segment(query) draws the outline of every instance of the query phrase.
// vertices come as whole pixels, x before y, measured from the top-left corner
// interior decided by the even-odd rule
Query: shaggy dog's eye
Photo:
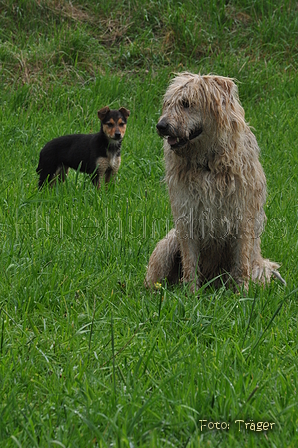
[[[182,106],[185,108],[189,108],[190,104],[189,106],[189,101],[187,100],[182,100]]]

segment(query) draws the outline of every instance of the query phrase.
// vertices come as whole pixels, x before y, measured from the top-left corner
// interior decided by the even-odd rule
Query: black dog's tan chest
[[[101,156],[97,157],[96,162],[96,164],[99,174],[100,177],[107,176],[106,181],[107,182],[109,181],[111,176],[116,175],[119,169],[121,162],[121,156],[120,151],[115,152],[117,153],[113,153],[107,152],[107,156],[103,157]]]

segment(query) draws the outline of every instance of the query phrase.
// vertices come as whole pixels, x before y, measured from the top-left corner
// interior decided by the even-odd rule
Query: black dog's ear
[[[119,110],[119,111],[125,118],[129,117],[130,113],[131,112],[127,109],[123,107],[122,106]]]
[[[105,106],[105,107],[99,110],[98,113],[98,118],[102,121],[108,113],[110,110],[108,106]]]

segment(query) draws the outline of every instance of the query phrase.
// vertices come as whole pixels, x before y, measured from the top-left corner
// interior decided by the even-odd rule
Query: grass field
[[[297,358],[298,236],[298,151],[298,6],[293,0],[178,1],[174,0],[113,1],[79,0],[0,0],[0,145],[1,194],[0,199],[1,271],[0,292],[0,447],[244,447],[296,447],[298,443],[298,371]],[[235,77],[238,81],[240,97],[261,148],[261,159],[268,181],[267,226],[262,237],[263,255],[282,264],[280,271],[288,283],[285,287],[274,280],[266,289],[251,285],[248,295],[234,294],[231,290],[203,288],[197,298],[186,286],[162,287],[154,292],[147,291],[143,285],[148,259],[156,243],[173,224],[164,178],[162,142],[155,130],[164,92],[173,73],[183,70]],[[115,184],[96,192],[88,177],[71,172],[65,184],[38,192],[36,169],[40,149],[49,139],[68,133],[95,132],[100,128],[96,111],[107,104],[113,107],[125,106],[131,110],[122,152],[122,164]]]

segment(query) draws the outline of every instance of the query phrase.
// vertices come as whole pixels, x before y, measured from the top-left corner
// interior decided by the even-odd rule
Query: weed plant
[[[298,19],[296,2],[271,0],[199,1],[154,0],[132,1],[2,0],[0,4],[0,146],[1,193],[0,198],[1,277],[0,283],[0,447],[206,447],[296,447],[298,443],[297,304],[298,259],[297,255],[298,95]],[[207,285],[196,296],[184,285],[169,287],[165,284],[155,291],[146,290],[143,283],[149,257],[157,242],[173,225],[164,176],[162,142],[155,130],[165,90],[173,74],[182,70],[236,77],[246,116],[256,135],[268,184],[266,212],[268,220],[262,239],[263,255],[283,264],[280,271],[287,281],[287,287],[274,281],[265,288],[251,285],[247,294]],[[67,133],[95,132],[100,128],[96,111],[107,104],[113,108],[124,106],[131,110],[122,152],[122,164],[115,183],[96,191],[88,176],[71,171],[66,183],[38,191],[36,169],[39,152],[48,140]]]

